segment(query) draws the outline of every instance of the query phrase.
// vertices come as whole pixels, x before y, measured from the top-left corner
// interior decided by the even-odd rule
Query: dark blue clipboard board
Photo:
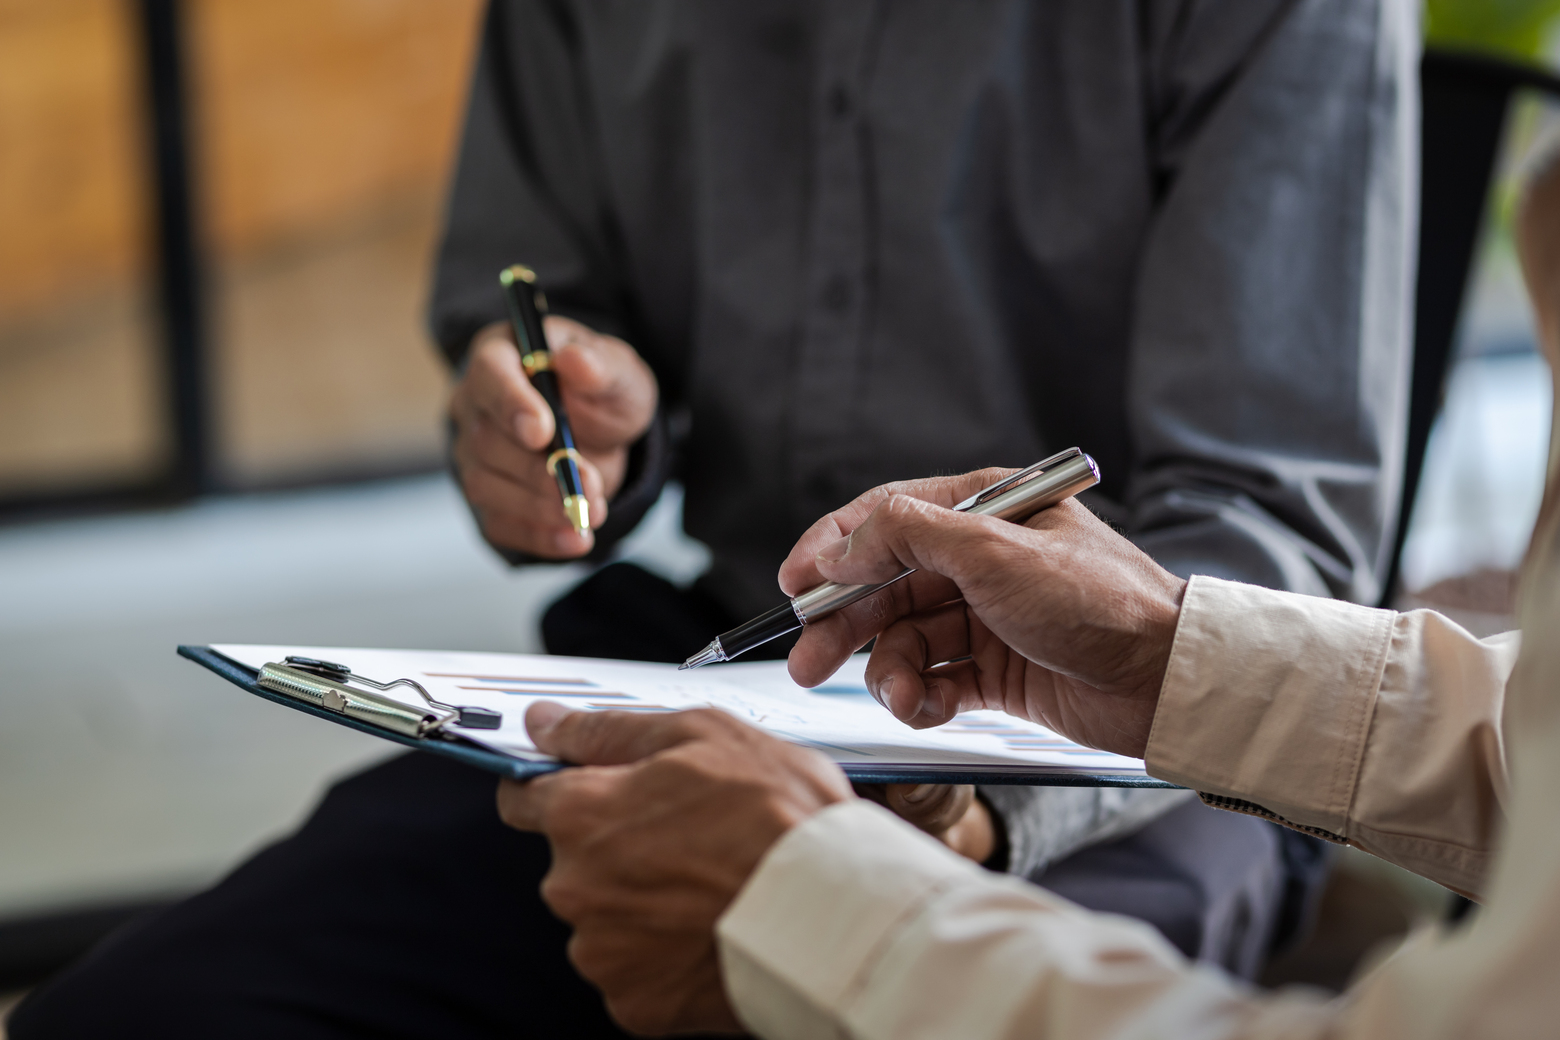
[[[431,740],[404,736],[260,687],[254,670],[233,661],[204,646],[179,645],[177,654],[201,665],[249,693],[297,711],[407,747],[440,755],[499,776],[523,780],[568,767],[557,763],[523,761],[461,740]],[[936,783],[1000,785],[1141,788],[1169,789],[1177,786],[1151,777],[1067,772],[1006,771],[1000,767],[947,769],[932,767],[881,766],[854,763],[841,765],[846,775],[854,781],[870,783]]]

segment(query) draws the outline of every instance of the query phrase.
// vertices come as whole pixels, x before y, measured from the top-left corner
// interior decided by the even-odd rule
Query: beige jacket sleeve
[[[761,1037],[960,1038],[1230,1037],[1464,1036],[1474,991],[1489,1000],[1520,942],[1551,933],[1560,944],[1560,901],[1550,895],[1546,921],[1485,911],[1470,931],[1426,939],[1399,955],[1348,998],[1329,1002],[1307,991],[1260,996],[1210,969],[1189,964],[1146,924],[1090,913],[1031,885],[985,873],[869,804],[833,806],[797,827],[773,849],[718,926],[727,989],[742,1021]],[[1150,772],[1198,790],[1212,801],[1355,844],[1467,892],[1484,892],[1507,794],[1500,711],[1518,645],[1513,635],[1481,641],[1431,612],[1395,613],[1197,577],[1189,586],[1147,756]],[[1510,931],[1482,953],[1485,973],[1448,968],[1447,949],[1488,935],[1496,921]],[[1529,871],[1531,883],[1560,889],[1559,849],[1553,872]],[[1560,1013],[1560,987],[1542,989],[1550,1022]]]
[[[1506,766],[1500,726],[1506,682],[1515,664],[1520,640],[1515,632],[1480,641],[1446,618],[1429,610],[1401,614],[1198,577],[1190,582],[1145,760],[1151,774],[1198,791],[1212,805],[1263,815],[1332,841],[1347,842],[1468,895],[1478,896],[1488,871],[1506,796]]]

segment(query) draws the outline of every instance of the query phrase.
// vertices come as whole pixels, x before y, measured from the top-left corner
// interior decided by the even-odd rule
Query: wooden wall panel
[[[191,0],[189,29],[205,225],[208,240],[222,256],[239,255],[360,222],[390,205],[440,192],[458,129],[481,4],[472,0]]]
[[[129,281],[146,264],[140,70],[124,0],[0,0],[0,239],[0,323],[18,320],[102,286]]]

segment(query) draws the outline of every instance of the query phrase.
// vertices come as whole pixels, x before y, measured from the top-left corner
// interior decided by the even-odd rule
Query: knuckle
[[[920,500],[908,495],[900,494],[892,494],[877,509],[883,521],[891,525],[897,525],[922,514],[925,504]]]
[[[717,708],[694,708],[678,714],[685,730],[688,735],[697,737],[702,736],[717,737],[744,732],[747,728],[737,719],[730,714]]]
[[[589,886],[577,882],[572,875],[555,868],[543,878],[539,890],[543,902],[559,917],[567,921],[575,921],[588,914],[593,902]]]
[[[608,997],[606,1001],[609,1014],[630,1032],[648,1036],[663,1035],[675,1028],[677,1024],[674,1015],[663,999],[652,994],[630,993]]]
[[[575,712],[558,721],[558,734],[572,753],[571,757],[587,762],[599,759],[612,744],[617,732],[626,720],[631,717],[628,713],[608,710],[604,711]]]
[[[500,818],[508,825],[513,827],[528,822],[531,817],[529,811],[529,800],[531,796],[522,785],[506,780],[500,783],[497,794],[497,802]]]
[[[588,926],[577,928],[566,945],[566,958],[584,978],[605,989],[613,982],[614,968],[610,947],[599,938],[597,929]]]
[[[647,1006],[647,1001],[639,994],[614,991],[603,992],[603,997],[609,1016],[631,1034],[653,1036],[666,1032],[662,1027],[662,1017]]]

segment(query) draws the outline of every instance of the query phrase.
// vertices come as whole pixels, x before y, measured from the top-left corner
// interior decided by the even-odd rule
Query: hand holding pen
[[[555,475],[545,467],[556,428],[549,405],[525,373],[510,320],[485,326],[474,338],[450,401],[454,432],[452,453],[458,480],[489,543],[549,559],[573,559],[591,550],[594,534],[577,532],[564,510]],[[540,315],[551,350],[551,370],[556,374],[574,437],[592,528],[605,520],[606,503],[623,482],[629,448],[646,430],[656,410],[657,384],[647,365],[628,344],[564,317]],[[501,285],[493,285],[494,303],[501,303]]]
[[[574,529],[582,536],[592,528],[581,470],[585,460],[576,447],[557,374],[553,369],[553,356],[544,333],[541,318],[546,309],[545,298],[535,283],[535,272],[522,265],[513,265],[501,272],[500,281],[522,367],[532,384],[545,400],[553,420],[553,435],[548,444],[545,468],[556,481],[564,511]]]
[[[1143,757],[1172,652],[1187,582],[1166,570],[1076,501],[1061,501],[1018,524],[949,510],[947,504],[979,484],[981,473],[880,488],[825,518],[805,534],[782,567],[782,586],[792,592],[826,579],[845,584],[880,582],[909,567],[915,573],[872,600],[858,603],[808,625],[788,658],[790,675],[803,686],[822,682],[870,639],[875,639],[864,673],[866,687],[893,716],[917,729],[943,724],[963,710],[994,709],[1047,726],[1083,744],[1131,757]]]
[[[1019,524],[1099,483],[1099,470],[1092,457],[1072,447],[1019,471],[986,470],[951,478],[936,478],[885,485],[870,491],[816,523],[801,539],[781,570],[782,586],[799,588],[788,601],[719,636],[680,667],[688,669],[731,660],[759,646],[807,626],[831,622],[836,615],[915,574],[917,567],[908,563],[882,579],[860,584],[816,580],[820,558],[801,564],[814,580],[797,577],[797,551],[815,542],[818,533],[833,528],[836,538],[869,519],[877,504],[901,497],[941,505],[945,510]],[[974,491],[961,501],[944,501],[952,487]],[[853,645],[858,647],[873,637],[875,628]],[[869,617],[881,617],[881,609],[868,609]]]

